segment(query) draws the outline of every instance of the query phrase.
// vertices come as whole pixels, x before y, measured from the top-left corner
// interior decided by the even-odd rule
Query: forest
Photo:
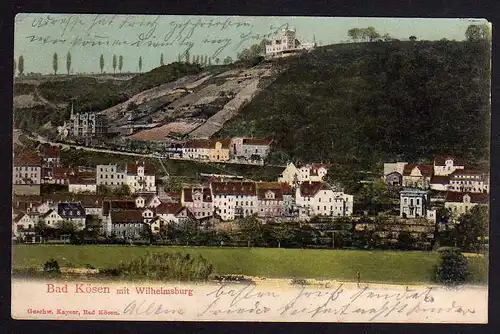
[[[399,161],[430,163],[436,155],[451,154],[465,158],[468,168],[487,167],[489,158],[490,92],[490,43],[483,40],[470,40],[461,42],[442,40],[438,41],[400,41],[340,44],[320,47],[310,53],[280,61],[286,68],[270,86],[258,95],[234,118],[228,122],[216,137],[235,136],[274,137],[274,149],[270,156],[270,163],[305,161],[328,162],[333,165],[330,176],[346,184],[356,183],[365,175],[381,172],[382,162]]]

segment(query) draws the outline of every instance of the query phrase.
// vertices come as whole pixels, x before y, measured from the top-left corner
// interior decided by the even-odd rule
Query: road
[[[105,149],[95,148],[73,144],[67,144],[49,141],[37,134],[35,137],[28,136],[29,139],[37,141],[41,143],[45,143],[62,148],[70,148],[74,147],[74,148],[93,152],[97,152],[111,154],[127,155],[132,156],[137,156],[151,158],[156,158],[157,156],[153,154],[146,154],[130,152],[117,151],[113,150]]]

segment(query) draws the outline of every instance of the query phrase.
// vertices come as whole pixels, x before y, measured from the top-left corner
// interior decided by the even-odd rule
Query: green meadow
[[[148,252],[178,252],[204,256],[214,266],[213,275],[235,274],[273,278],[310,278],[355,281],[359,271],[362,281],[412,284],[432,282],[433,267],[438,264],[439,254],[434,252],[373,251],[355,250],[323,250],[301,249],[253,248],[184,247],[82,245],[13,245],[13,268],[39,267],[51,259],[56,259],[61,267],[85,268],[89,265],[98,268],[114,268],[122,261],[129,261]],[[487,283],[487,260],[483,257],[468,256],[473,283]]]

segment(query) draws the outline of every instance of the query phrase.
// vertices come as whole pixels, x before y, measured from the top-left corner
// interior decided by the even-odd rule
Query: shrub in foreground
[[[189,254],[173,253],[149,253],[128,263],[120,265],[119,269],[122,276],[134,278],[140,278],[156,280],[167,280],[190,281],[207,280],[213,269],[212,265],[205,259],[201,255],[194,257]]]
[[[468,281],[470,275],[468,265],[468,261],[466,257],[457,249],[453,248],[445,248],[440,251],[440,262],[436,270],[436,281],[448,285],[455,285],[462,284]]]

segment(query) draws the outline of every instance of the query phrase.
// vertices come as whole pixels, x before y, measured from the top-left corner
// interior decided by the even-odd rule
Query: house
[[[42,183],[51,184],[56,184],[67,185],[69,182],[69,178],[76,175],[77,171],[72,168],[55,166],[53,167],[44,167],[42,170]]]
[[[148,223],[155,217],[155,213],[154,209],[146,208],[142,210],[143,221],[146,223]]]
[[[431,190],[442,191],[448,191],[450,187],[450,176],[438,175],[433,175],[431,178],[430,185],[429,185]]]
[[[31,234],[29,233],[34,233],[34,228],[35,230],[36,223],[28,214],[24,213],[19,213],[21,214],[17,215],[13,222],[13,232],[16,237],[20,237],[25,235],[26,233]]]
[[[422,189],[429,189],[430,185],[431,178],[433,174],[433,165],[415,164],[408,164],[404,166],[403,175],[403,187],[416,187]]]
[[[273,141],[272,139],[250,138],[242,138],[236,137],[231,139],[231,146],[230,155],[233,159],[245,161],[250,161],[263,163],[268,154],[270,150],[270,146]]]
[[[135,163],[126,165],[126,184],[129,186],[132,193],[141,192],[156,193],[155,177],[155,173],[154,166],[150,164],[146,164],[143,162],[137,162]]]
[[[98,186],[101,185],[112,187],[120,186],[126,184],[126,172],[124,167],[118,165],[111,164],[107,165],[96,165],[96,183]]]
[[[180,203],[184,206],[188,208],[190,212],[194,215],[194,218],[199,219],[213,216],[214,209],[214,205],[213,198],[211,190],[207,187],[190,187],[188,188],[183,188],[181,195],[181,199]]]
[[[103,200],[102,205],[102,216],[101,218],[108,216],[110,212],[114,211],[123,210],[133,210],[137,209],[135,200],[112,199],[114,200]]]
[[[57,214],[64,220],[71,221],[77,230],[81,230],[85,227],[86,217],[85,209],[83,207],[80,203],[70,202],[65,202],[61,203],[58,203],[57,208]]]
[[[427,217],[427,208],[429,201],[428,192],[424,190],[413,188],[407,188],[400,191],[400,217],[406,218],[410,218]]]
[[[221,162],[228,161],[229,159],[229,153],[231,141],[230,139],[212,139],[214,140],[210,140],[210,144],[208,154],[209,152],[209,161],[214,162]]]
[[[74,138],[80,138],[101,137],[105,135],[108,131],[108,126],[106,118],[104,115],[92,112],[74,113],[73,105],[72,104],[70,118],[68,125],[68,135]]]
[[[13,171],[13,192],[16,194],[33,194],[38,195],[40,194],[41,174],[41,158],[36,155],[32,155],[28,151],[27,153],[14,156]]]
[[[162,218],[165,223],[170,224],[170,223],[177,224],[185,221],[192,215],[186,207],[178,203],[163,203],[155,208],[156,216]]]
[[[299,211],[299,217],[307,219],[313,216],[324,216],[339,217],[352,215],[353,209],[353,196],[346,194],[342,191],[334,190],[331,186],[324,182],[314,181],[307,181],[301,183],[299,187],[296,190],[296,197],[295,201]]]
[[[243,217],[252,215],[257,212],[257,196],[255,182],[239,181],[220,182],[212,182],[211,187],[213,198],[214,212],[224,220],[233,220],[238,217]]]
[[[39,149],[40,151],[40,155],[42,159],[42,166],[45,167],[52,167],[59,166],[60,164],[60,148],[56,146],[52,146],[48,144],[44,144],[46,145],[41,145]]]
[[[401,186],[403,183],[403,175],[400,173],[396,171],[394,171],[387,174],[385,176],[385,180],[388,185],[393,186]]]
[[[56,228],[58,223],[64,220],[58,213],[56,209],[51,209],[48,211],[40,217],[40,220],[44,222],[47,226],[52,228]]]
[[[156,194],[144,193],[146,194],[139,194],[135,199],[135,203],[137,208],[155,208],[161,204],[162,202]]]
[[[464,192],[481,193],[489,193],[489,174],[474,170],[458,169],[449,175],[450,181],[450,185],[449,190],[452,191]]]
[[[288,163],[286,167],[278,178],[278,182],[283,182],[289,184],[290,186],[294,186],[299,184],[299,169],[292,163]]]
[[[70,176],[68,179],[68,191],[72,193],[80,193],[85,192],[96,193],[97,191],[97,186],[95,178],[89,177],[87,178],[79,175],[77,176]]]
[[[141,162],[137,162],[132,164],[128,164],[124,167],[116,165],[97,165],[96,170],[96,184],[107,186],[114,188],[124,185],[129,186],[131,192],[134,193],[141,192],[156,193],[154,168],[152,165]]]
[[[439,156],[434,159],[434,165],[433,167],[435,175],[445,176],[450,174],[459,169],[464,169],[465,167],[462,159],[458,158],[448,155]]]
[[[292,186],[295,186],[304,182],[312,181],[315,182],[321,182],[327,173],[329,164],[317,163],[313,163],[302,165],[295,166],[293,163],[289,163],[279,177],[277,182],[283,182],[287,183]]]
[[[477,205],[488,205],[489,201],[489,194],[483,193],[461,192],[453,192],[451,191],[447,193],[445,200],[445,208],[450,209],[453,219],[456,220],[462,215],[466,213],[473,207]]]
[[[184,159],[203,160],[209,160],[210,143],[208,140],[200,139],[198,140],[191,140],[186,142],[181,149],[182,151],[182,156]]]
[[[146,230],[147,226],[144,222],[142,212],[137,209],[132,210],[124,210],[112,211],[109,213],[108,228],[108,233],[122,239],[139,239],[142,237],[142,233]]]
[[[284,212],[284,200],[282,183],[278,182],[257,182],[256,185],[257,190],[258,206],[257,210],[258,212],[258,216],[262,218],[270,218],[279,217],[283,216]]]
[[[82,194],[73,198],[81,204],[85,211],[85,214],[88,215],[101,216],[102,214],[103,197],[98,195],[90,194]]]
[[[272,39],[270,43],[266,45],[265,55],[270,58],[281,57],[285,56],[289,54],[293,54],[301,50],[310,50],[316,48],[316,42],[308,43],[301,43],[296,37],[296,31],[293,29],[285,28],[280,30],[279,35]]]

